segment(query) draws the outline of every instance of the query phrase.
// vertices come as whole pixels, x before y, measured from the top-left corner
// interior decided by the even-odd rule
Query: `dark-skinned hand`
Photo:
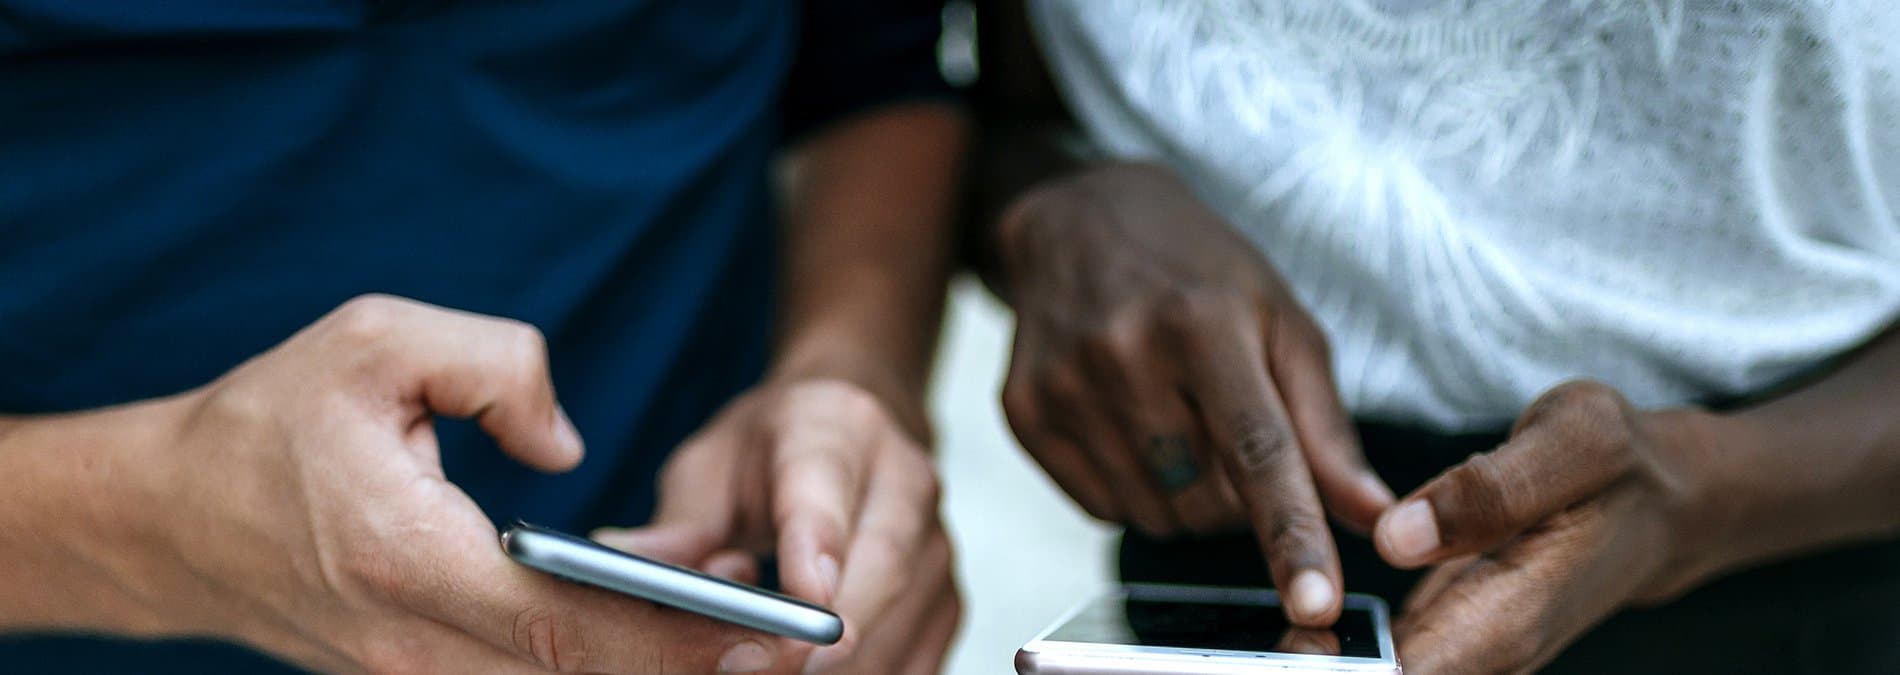
[[[1323,627],[1335,621],[1342,607],[1343,580],[1326,513],[1365,531],[1392,501],[1391,493],[1369,468],[1334,387],[1326,339],[1264,257],[1165,168],[1138,164],[1110,164],[1049,182],[1026,193],[1003,216],[996,236],[1004,291],[1017,312],[1018,326],[1002,403],[1017,437],[1057,483],[1094,517],[1130,525],[1151,536],[1217,532],[1250,525],[1257,534],[1276,586],[1286,592],[1289,619],[1297,625]]]
[[[1532,404],[1518,420],[1508,441],[1492,452],[1477,455],[1423,486],[1380,519],[1375,532],[1376,547],[1388,562],[1406,569],[1436,565],[1413,592],[1394,630],[1407,675],[1533,672],[1591,627],[1622,608],[1670,600],[1733,562],[1723,543],[1733,526],[1734,491],[1720,488],[1721,452],[1708,438],[1713,415],[1694,409],[1636,410],[1615,390],[1592,381],[1559,385]]]

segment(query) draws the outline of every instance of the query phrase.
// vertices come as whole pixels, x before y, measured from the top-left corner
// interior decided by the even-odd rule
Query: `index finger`
[[[1187,385],[1222,460],[1227,476],[1240,494],[1291,622],[1306,627],[1331,626],[1341,612],[1343,592],[1338,557],[1313,479],[1281,398],[1270,377],[1261,337],[1251,331],[1239,330],[1224,334],[1202,333],[1186,362]]]
[[[812,424],[785,436],[773,450],[776,456],[773,486],[773,521],[778,531],[778,553],[781,579],[788,594],[820,604],[832,604],[836,594],[846,549],[855,529],[856,516],[865,491],[868,458],[873,454],[862,435],[837,425]]]
[[[868,633],[913,633],[920,628],[894,616],[892,609],[907,595],[931,590],[917,587],[916,581],[936,579],[948,571],[950,553],[938,522],[939,489],[934,468],[921,450],[898,440],[898,445],[880,453],[847,557],[843,558],[843,576],[832,607],[845,621],[846,631],[839,643],[819,649],[808,664],[809,672],[832,672],[849,660],[862,657]]]

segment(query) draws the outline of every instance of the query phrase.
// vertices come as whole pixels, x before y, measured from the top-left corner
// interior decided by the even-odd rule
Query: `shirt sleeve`
[[[943,80],[935,54],[942,29],[942,0],[806,0],[802,5],[795,58],[781,103],[784,137],[793,143],[840,120],[889,104],[917,100],[957,101],[957,92]]]

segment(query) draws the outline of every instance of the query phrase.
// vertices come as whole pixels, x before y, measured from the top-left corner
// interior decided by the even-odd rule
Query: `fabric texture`
[[[1673,405],[1758,391],[1823,366],[1900,318],[1900,46],[1900,5],[1883,0],[1575,0],[1544,2],[1461,0],[1032,0],[1031,17],[1069,103],[1099,144],[1116,156],[1157,160],[1176,167],[1210,204],[1250,236],[1285,276],[1332,341],[1341,394],[1357,416],[1453,430],[1489,428],[1509,421],[1541,392],[1566,379],[1603,379],[1643,406]]]

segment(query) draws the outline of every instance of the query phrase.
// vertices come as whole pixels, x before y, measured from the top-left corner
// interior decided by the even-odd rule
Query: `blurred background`
[[[958,643],[953,647],[945,672],[951,675],[1001,675],[1013,672],[1014,651],[1075,603],[1107,587],[1113,575],[1111,547],[1116,531],[1085,516],[1017,445],[1003,418],[998,397],[1006,369],[1013,321],[1009,311],[972,278],[964,278],[952,290],[932,395],[939,467],[944,488],[944,512],[958,553],[959,581],[964,594],[965,612]]]
[[[1005,675],[1013,672],[1014,652],[1069,607],[1108,587],[1113,576],[1112,544],[1117,531],[1089,518],[1063,494],[1017,444],[1004,419],[998,400],[1009,357],[1013,320],[1010,311],[973,278],[964,277],[951,290],[931,397],[939,469],[944,488],[944,512],[958,555],[958,575],[966,606],[960,633],[945,668],[948,675]],[[969,2],[949,2],[944,13],[944,34],[938,57],[947,80],[966,86],[978,77],[975,50],[975,12]]]

